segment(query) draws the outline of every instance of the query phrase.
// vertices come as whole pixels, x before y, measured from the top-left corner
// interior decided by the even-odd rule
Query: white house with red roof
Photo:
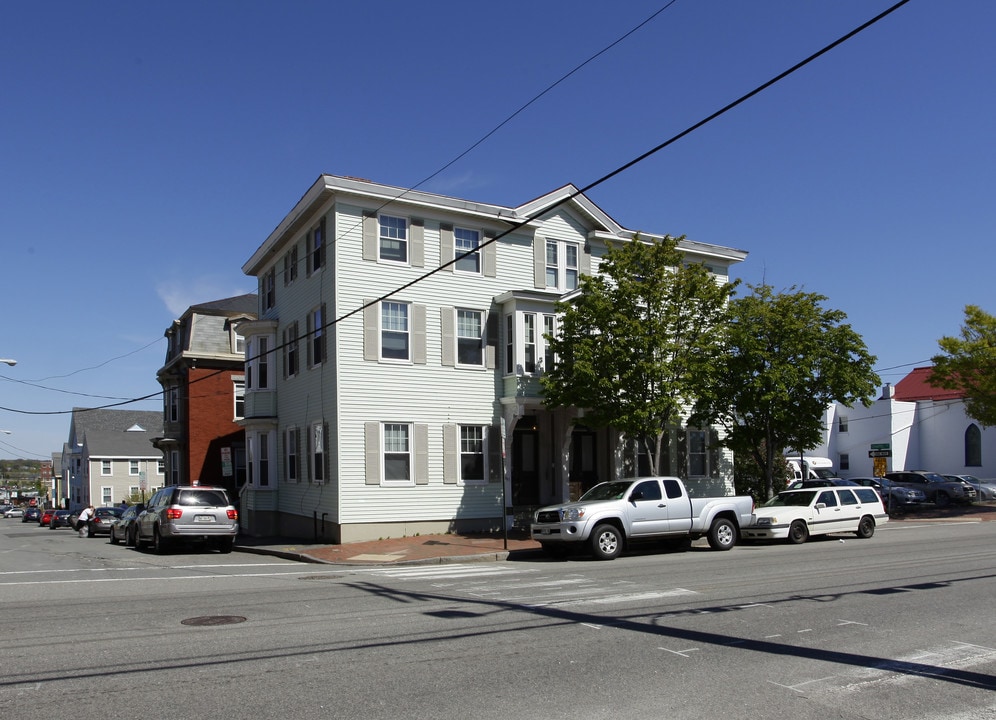
[[[866,477],[892,470],[924,470],[947,474],[966,474],[984,478],[996,478],[996,428],[987,428],[967,415],[962,392],[935,387],[929,383],[932,367],[916,368],[894,386],[885,385],[882,394],[870,407],[833,405],[827,409],[824,444],[808,452],[831,457],[842,477]]]

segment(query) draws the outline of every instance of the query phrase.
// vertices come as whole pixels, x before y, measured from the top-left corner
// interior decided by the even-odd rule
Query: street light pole
[[[5,358],[0,358],[0,363],[6,364],[10,366],[14,366],[18,363],[15,359]]]

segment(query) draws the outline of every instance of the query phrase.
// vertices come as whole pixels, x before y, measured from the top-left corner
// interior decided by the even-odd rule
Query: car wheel
[[[939,507],[947,507],[950,503],[950,498],[947,493],[942,491],[938,491],[935,496],[935,504]]]
[[[88,527],[87,532],[87,536],[88,538],[92,538],[96,535],[95,534],[92,528]]]
[[[228,554],[232,552],[234,547],[234,538],[228,538],[222,540],[218,542],[217,548],[221,554]]]
[[[115,530],[112,525],[109,534],[109,542],[112,544],[118,544],[119,540],[116,536]]]
[[[805,522],[800,520],[792,522],[788,532],[788,539],[791,544],[800,544],[805,543],[809,536],[808,528]]]
[[[130,528],[126,533],[125,540],[125,545],[128,546],[137,547],[136,535],[134,528]]]
[[[597,525],[592,534],[590,540],[591,551],[595,558],[599,560],[610,560],[616,558],[621,554],[623,545],[623,538],[621,533],[618,528],[610,524]]]
[[[167,544],[161,535],[158,527],[153,528],[153,540],[152,538],[153,551],[157,554],[164,554],[167,549]]]
[[[708,534],[708,543],[713,550],[730,550],[737,543],[738,535],[737,527],[732,521],[727,518],[716,518],[713,522]]]
[[[875,530],[875,520],[870,516],[863,516],[860,521],[856,533],[858,538],[866,539],[873,537]]]

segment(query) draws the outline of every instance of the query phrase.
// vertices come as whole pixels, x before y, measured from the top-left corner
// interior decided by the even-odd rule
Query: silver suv
[[[200,486],[167,486],[156,492],[149,501],[145,509],[135,521],[135,538],[138,549],[151,543],[156,553],[163,553],[172,545],[180,543],[201,543],[227,554],[232,551],[238,530],[238,515],[224,488]]]

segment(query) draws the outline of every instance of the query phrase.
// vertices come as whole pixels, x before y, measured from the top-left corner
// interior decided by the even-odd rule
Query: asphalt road
[[[0,718],[40,718],[371,718],[759,718],[996,719],[996,625],[991,621],[996,583],[996,523],[901,522],[881,528],[871,540],[814,540],[802,546],[746,545],[722,554],[697,547],[685,552],[639,552],[605,564],[585,558],[399,567],[322,566],[238,553],[154,555],[9,520],[0,520]]]

